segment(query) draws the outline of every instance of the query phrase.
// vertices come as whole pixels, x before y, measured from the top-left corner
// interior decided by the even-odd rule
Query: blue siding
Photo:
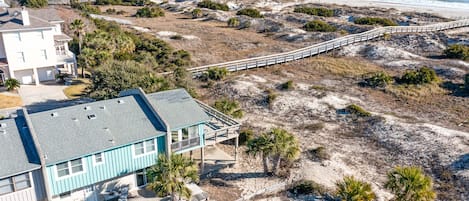
[[[104,163],[99,165],[94,166],[93,158],[92,155],[84,157],[84,166],[85,172],[83,173],[60,179],[57,178],[56,169],[54,165],[47,167],[47,172],[50,184],[50,187],[53,195],[57,195],[62,193],[94,184],[117,177],[123,176],[141,169],[154,165],[157,159],[157,155],[165,153],[165,136],[157,137],[157,152],[147,155],[140,156],[134,158],[133,155],[132,145],[122,147],[104,152]]]

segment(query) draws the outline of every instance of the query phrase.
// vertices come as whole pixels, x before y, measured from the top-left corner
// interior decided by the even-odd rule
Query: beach
[[[388,0],[384,1],[374,0],[310,0],[311,2],[318,3],[338,4],[341,5],[356,6],[363,7],[361,6],[377,7],[390,8],[394,8],[401,11],[407,11],[426,12],[440,15],[444,17],[453,18],[465,18],[469,17],[469,3],[453,2],[449,2],[426,0],[416,0],[412,1],[400,0]]]

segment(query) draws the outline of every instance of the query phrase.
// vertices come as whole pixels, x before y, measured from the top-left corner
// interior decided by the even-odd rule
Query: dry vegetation
[[[16,107],[19,107],[23,105],[22,102],[21,98],[18,96],[8,95],[4,95],[0,94],[0,109]]]

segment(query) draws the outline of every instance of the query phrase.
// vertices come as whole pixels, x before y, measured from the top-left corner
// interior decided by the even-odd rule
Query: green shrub
[[[334,10],[325,8],[320,8],[302,7],[298,7],[294,9],[294,12],[299,13],[306,13],[304,14],[319,16],[330,17],[334,16]]]
[[[213,106],[214,108],[223,113],[227,115],[231,116],[235,118],[242,118],[244,114],[242,108],[241,110],[239,104],[237,101],[233,100],[226,99],[223,99],[216,101]]]
[[[318,147],[314,149],[311,149],[308,151],[312,160],[317,161],[329,160],[331,156],[330,156],[325,147],[321,146]]]
[[[376,196],[372,189],[370,184],[356,179],[352,176],[347,176],[341,181],[336,183],[337,190],[336,193],[340,200],[362,201],[374,201]]]
[[[256,9],[252,8],[244,8],[246,9],[242,9],[237,12],[236,15],[243,15],[248,16],[254,18],[261,18],[265,17]]]
[[[123,10],[120,10],[116,12],[116,15],[122,15],[127,13],[127,12]]]
[[[17,79],[11,78],[9,79],[7,79],[4,84],[7,90],[10,91],[14,90],[21,87],[20,83]]]
[[[325,32],[333,32],[337,30],[337,28],[323,21],[318,20],[314,20],[309,22],[308,22],[302,27],[307,31]]]
[[[193,19],[199,18],[203,16],[203,13],[201,9],[197,8],[196,8],[192,10],[191,13]]]
[[[225,4],[213,2],[209,0],[203,0],[197,4],[198,7],[212,9],[212,10],[216,10],[229,11],[229,8],[227,4]]]
[[[250,129],[243,129],[240,131],[239,138],[239,144],[242,145],[246,145],[248,141],[253,139],[254,137],[254,131]]]
[[[386,73],[384,72],[376,72],[378,73],[373,73],[369,75],[365,75],[364,82],[365,85],[367,86],[376,88],[377,87],[385,87],[393,81],[393,78]]]
[[[144,17],[148,18],[161,17],[165,15],[165,14],[162,8],[158,7],[146,7],[138,9],[135,16],[138,17]]]
[[[86,14],[101,14],[101,10],[96,6],[94,6],[88,3],[76,3],[72,2],[71,4],[72,8],[75,8],[85,13]]]
[[[266,101],[269,106],[270,107],[271,107],[273,103],[278,96],[274,91],[270,90],[266,91],[268,92],[266,99]]]
[[[464,79],[465,83],[464,86],[466,91],[469,92],[469,74],[466,74]]]
[[[286,82],[282,84],[281,83],[280,89],[285,90],[293,90],[294,88],[294,84],[292,80],[290,80]]]
[[[328,193],[328,190],[323,186],[311,180],[301,180],[296,182],[295,182],[289,190],[290,193],[296,194],[300,194],[305,195],[305,194],[322,195]]]
[[[376,25],[378,24],[384,26],[397,26],[398,24],[392,20],[391,19],[375,17],[365,17],[361,18],[358,18],[354,20],[355,25],[356,24],[367,25]]]
[[[25,6],[31,8],[43,8],[47,6],[48,5],[48,1],[46,0],[21,0],[20,3]]]
[[[152,3],[150,0],[96,0],[95,4],[98,5],[116,5],[133,6],[141,6],[148,5]]]
[[[469,46],[459,45],[461,44],[454,44],[456,45],[451,45],[446,49],[444,51],[444,55],[445,53],[446,57],[451,58],[465,60],[469,60]]]
[[[207,74],[207,78],[211,80],[216,80],[216,81],[224,79],[228,74],[228,70],[226,68],[212,67],[208,69]]]
[[[232,18],[231,18],[227,21],[227,25],[230,27],[238,27],[240,24],[240,22],[238,18],[234,17]]]
[[[423,67],[418,70],[412,70],[406,71],[404,75],[400,78],[399,79],[399,83],[404,84],[411,84],[416,85],[432,83],[438,80],[438,76],[434,70],[427,67]]]
[[[106,9],[105,13],[108,14],[116,14],[116,9],[112,8],[107,8],[109,9]]]
[[[371,115],[371,113],[365,110],[361,107],[357,105],[353,104],[348,106],[345,108],[345,112],[346,111],[351,114],[354,115],[358,116],[359,117],[370,117]]]

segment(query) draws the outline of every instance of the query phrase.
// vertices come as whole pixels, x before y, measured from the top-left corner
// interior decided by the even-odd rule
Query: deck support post
[[[200,173],[202,174],[204,173],[204,169],[205,163],[204,165],[205,158],[204,147],[201,147],[200,149],[201,157],[200,155],[201,160],[200,167]]]
[[[190,153],[189,151],[190,157],[191,162],[193,159],[193,151],[191,149]]]
[[[239,134],[235,139],[235,159],[236,163],[238,160],[238,154],[239,140]]]

